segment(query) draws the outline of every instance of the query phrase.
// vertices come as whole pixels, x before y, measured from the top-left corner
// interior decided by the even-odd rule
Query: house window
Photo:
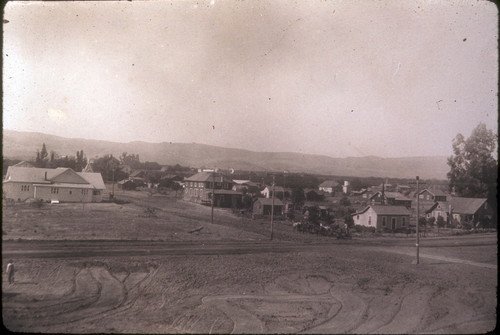
[[[406,218],[404,217],[402,217],[402,226],[406,226]]]
[[[82,189],[81,192],[82,195],[87,195],[88,194],[88,190],[86,190]]]
[[[69,192],[70,196],[72,193],[71,189]]]
[[[428,195],[426,195],[426,200],[430,200],[430,196]]]
[[[371,216],[368,216],[368,225],[371,225]]]
[[[420,199],[424,199],[424,195],[422,194],[420,195],[419,196]]]
[[[100,195],[100,190],[93,190],[93,195]]]
[[[384,226],[385,228],[386,224],[386,218],[384,215],[382,218],[382,226]]]
[[[59,189],[57,188],[51,188],[51,193],[54,194],[58,194]]]
[[[29,185],[22,185],[21,190],[24,191],[29,191]]]
[[[357,220],[359,220],[359,215],[357,215]]]

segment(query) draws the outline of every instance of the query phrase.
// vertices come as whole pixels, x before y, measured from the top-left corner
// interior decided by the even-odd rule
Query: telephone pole
[[[211,224],[213,224],[214,212],[215,193],[215,168],[214,171],[212,174],[212,189],[211,214]]]
[[[421,183],[420,183],[419,179],[420,180],[419,176],[416,176],[416,182],[410,182],[410,184],[416,184],[416,194],[417,200],[416,219],[416,264],[419,264],[419,220],[420,216],[419,209],[419,197],[420,199],[419,192],[419,185],[422,184],[426,184],[425,182]]]
[[[275,176],[273,175],[272,193],[272,200],[271,217],[271,232],[270,239],[273,240],[273,222],[274,210],[274,206],[275,188]]]
[[[417,202],[417,213],[416,232],[416,264],[419,264],[419,197],[420,199],[419,192],[419,176],[416,176],[416,182]]]

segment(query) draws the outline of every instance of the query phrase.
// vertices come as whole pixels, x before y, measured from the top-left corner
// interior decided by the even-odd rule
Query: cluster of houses
[[[351,215],[355,224],[374,228],[378,230],[408,228],[415,220],[416,205],[418,197],[420,216],[437,218],[442,217],[445,222],[454,222],[460,225],[467,222],[477,222],[492,218],[492,211],[485,198],[466,198],[453,196],[437,188],[428,188],[417,193],[406,185],[391,185],[387,183],[356,191],[351,189],[349,182],[339,183],[333,180],[326,180],[315,188],[304,189],[304,208],[315,206],[321,210],[329,213],[333,210],[328,204],[328,198],[338,192],[349,199],[356,212]],[[292,189],[283,187],[263,185],[249,180],[234,180],[223,174],[208,170],[201,170],[197,173],[185,178],[164,173],[161,180],[182,185],[184,200],[202,204],[228,208],[250,207],[254,215],[286,214],[293,208]],[[102,202],[105,186],[101,174],[93,172],[89,164],[82,172],[76,172],[69,168],[35,168],[24,161],[8,168],[3,183],[3,194],[5,198],[20,201],[32,199],[55,202]],[[131,171],[128,179],[118,182],[118,187],[125,189],[133,189],[140,185],[147,186],[145,171]],[[244,204],[244,195],[250,195],[251,203]]]
[[[354,224],[375,228],[377,230],[395,230],[408,228],[415,223],[417,201],[419,205],[420,216],[437,218],[441,216],[445,222],[453,222],[459,226],[467,222],[476,223],[485,219],[490,221],[493,213],[488,205],[486,198],[466,198],[453,196],[437,188],[426,189],[416,192],[406,185],[399,185],[393,186],[387,183],[357,191],[350,190],[349,181],[341,185],[337,181],[328,180],[319,185],[317,189],[304,189],[305,202],[304,207],[315,206],[321,211],[330,212],[332,207],[325,206],[325,198],[341,189],[342,194],[349,197],[357,210],[352,216]],[[291,199],[292,189],[279,186],[272,186],[260,185],[249,180],[232,180],[220,174],[204,171],[185,179],[184,198],[189,201],[205,204],[211,204],[214,198],[214,206],[221,207],[238,207],[241,203],[243,193],[260,194],[252,202],[252,213],[258,215],[269,215],[274,211],[275,215],[287,213],[293,205]]]

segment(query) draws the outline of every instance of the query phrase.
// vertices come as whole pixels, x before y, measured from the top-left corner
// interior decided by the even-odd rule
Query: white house
[[[75,202],[98,202],[102,201],[102,194],[105,189],[104,183],[100,173],[83,172],[76,172],[70,168],[58,168],[54,169],[46,168],[40,168],[20,167],[10,166],[7,171],[6,176],[3,182],[3,190],[5,198],[20,201],[24,201],[30,199],[36,199],[44,201]]]
[[[355,225],[360,225],[368,227],[373,227],[377,230],[382,230],[386,229],[395,230],[399,228],[409,228],[410,212],[406,207],[402,206],[374,205],[371,205],[358,212],[352,214],[353,220]]]
[[[334,191],[339,185],[339,183],[333,180],[326,180],[318,186],[318,190],[321,191],[329,193],[334,193]]]

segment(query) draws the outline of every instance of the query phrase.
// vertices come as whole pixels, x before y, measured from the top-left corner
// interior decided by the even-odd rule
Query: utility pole
[[[409,184],[416,184],[416,194],[417,200],[416,219],[416,264],[419,264],[419,221],[420,215],[419,210],[419,197],[420,199],[419,190],[419,185],[421,184],[425,184],[425,181],[424,183],[420,183],[419,178],[420,180],[419,176],[416,176],[416,182],[412,182]]]
[[[283,200],[285,200],[286,190],[286,171],[284,171],[283,174],[284,183],[283,186]]]
[[[115,177],[115,168],[113,165],[112,174],[112,197],[114,200],[114,193]]]
[[[275,176],[273,175],[272,193],[272,201],[271,218],[271,234],[270,239],[273,240],[273,222],[274,210],[274,206],[275,188]]]
[[[419,192],[419,176],[416,176],[416,182],[417,202],[417,213],[416,232],[416,264],[419,264],[419,217],[419,197],[420,199]]]
[[[214,211],[215,193],[215,168],[214,171],[212,174],[212,189],[211,214],[211,222],[213,225]]]

